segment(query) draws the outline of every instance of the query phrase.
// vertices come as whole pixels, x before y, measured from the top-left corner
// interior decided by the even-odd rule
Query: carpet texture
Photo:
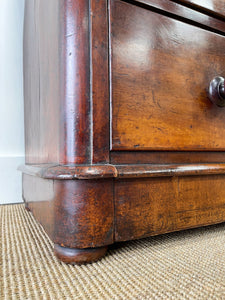
[[[106,257],[96,263],[80,266],[71,266],[58,262],[52,251],[53,245],[40,225],[36,223],[31,214],[24,210],[24,205],[14,205],[0,206],[1,226],[0,246],[1,250],[0,274],[1,278],[0,299],[39,299],[89,299],[93,300],[98,299],[187,299],[225,299],[225,224],[158,236],[115,245],[110,249]]]

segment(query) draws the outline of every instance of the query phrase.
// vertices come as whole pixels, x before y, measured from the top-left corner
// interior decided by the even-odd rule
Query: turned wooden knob
[[[224,83],[225,85],[224,78],[222,77],[218,77],[220,76],[216,77],[210,82],[209,89],[209,97],[212,103],[213,103],[220,107],[224,107],[225,105],[225,94]]]

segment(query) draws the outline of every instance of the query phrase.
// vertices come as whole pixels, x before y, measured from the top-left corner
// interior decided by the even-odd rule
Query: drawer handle
[[[225,91],[224,86],[225,82],[223,77],[218,77],[220,76],[216,77],[210,82],[209,89],[209,97],[212,103],[213,103],[220,107],[224,107],[225,105]]]

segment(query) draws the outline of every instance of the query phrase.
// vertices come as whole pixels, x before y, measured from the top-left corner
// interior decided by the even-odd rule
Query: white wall
[[[23,94],[22,53],[23,31],[24,0],[0,0],[0,204],[22,202],[21,191],[22,191],[21,180],[21,173],[17,169],[18,165],[24,163],[24,131],[23,127],[24,123],[23,118]]]

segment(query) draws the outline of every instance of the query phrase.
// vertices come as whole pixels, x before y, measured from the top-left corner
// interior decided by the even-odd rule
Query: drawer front
[[[219,16],[225,18],[225,1],[223,0],[172,0],[172,1],[185,4],[199,10],[203,11],[208,12],[216,16]]]
[[[225,76],[225,38],[221,35],[217,34],[154,12],[147,8],[129,4],[118,0],[113,0],[111,4],[111,119],[111,150],[225,150],[225,108],[221,108],[211,103],[208,97],[208,87],[211,80],[217,76]]]

